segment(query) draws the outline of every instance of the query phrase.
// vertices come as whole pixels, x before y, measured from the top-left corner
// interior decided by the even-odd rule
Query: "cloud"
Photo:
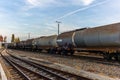
[[[55,19],[55,21],[58,20],[62,19],[69,16],[77,13],[85,10],[96,6],[101,5],[111,0],[106,0],[104,1],[103,1],[93,5],[81,8],[68,13],[62,16],[57,19]],[[89,3],[90,5],[90,2],[86,2],[88,1],[86,0],[85,4],[89,5],[87,4]]]
[[[57,34],[58,28],[58,24],[56,23],[57,24],[53,23],[46,23],[45,25],[47,26],[43,28],[45,28],[44,31],[45,29],[48,36],[48,33],[54,34],[53,33]],[[75,27],[75,26],[62,23],[60,25],[60,33],[72,30],[77,29],[79,27]],[[43,31],[43,33],[44,33],[44,32]]]
[[[75,5],[82,5],[86,6],[89,5],[95,1],[96,0],[71,0],[71,2]]]
[[[55,34],[57,35],[58,34],[58,26],[57,23],[45,23],[43,26],[45,27],[40,27],[40,26],[37,27],[37,26],[34,26],[34,31],[33,32],[31,32],[31,37],[37,38],[36,37],[40,37],[40,36],[49,36],[49,35],[55,35]],[[75,26],[69,24],[70,25],[62,23],[60,24],[60,33],[62,33],[62,32],[70,31],[71,30],[77,29],[78,27],[75,27]],[[28,37],[24,38],[25,39]],[[22,37],[21,39],[23,39]],[[38,31],[37,30],[38,30]],[[23,36],[22,36],[23,37]],[[25,36],[24,37],[25,37]]]
[[[39,7],[39,8],[52,7],[62,7],[69,6],[67,7],[72,6],[82,6],[80,5],[85,6],[89,5],[94,1],[96,0],[26,0],[25,3],[26,1],[26,6],[24,7],[26,10],[30,10],[28,9]]]
[[[47,6],[56,2],[55,0],[26,0],[28,4],[34,7],[40,6],[38,7],[43,7]]]
[[[6,9],[0,7],[0,18],[4,18],[3,19],[8,17],[8,13],[7,13]]]
[[[95,1],[96,0],[82,0],[83,4],[85,5],[89,5]]]
[[[4,18],[5,15],[3,15],[5,14],[0,12],[0,18]]]

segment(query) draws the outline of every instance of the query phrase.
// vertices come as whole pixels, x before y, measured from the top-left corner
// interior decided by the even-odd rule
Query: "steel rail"
[[[23,78],[27,80],[32,80],[25,74],[15,65],[7,58],[1,54],[1,55],[12,67],[17,70],[17,71]]]
[[[26,75],[26,73],[24,73],[21,69],[24,69],[24,70],[28,71],[34,74],[39,76],[39,77],[41,77],[42,79],[44,79],[44,80],[53,80],[49,78],[42,75],[36,72],[33,71],[22,66],[23,66],[16,63],[15,62],[7,57],[5,57],[1,54],[3,58],[5,59],[7,62],[9,62],[11,66],[14,67],[19,72],[19,74],[21,74],[25,78],[25,80],[32,80],[29,76]],[[22,68],[20,69],[20,68]]]
[[[62,71],[57,69],[51,68],[50,67],[39,64],[36,63],[28,60],[26,59],[22,59],[15,56],[9,53],[8,52],[9,55],[15,58],[25,62],[38,68],[39,69],[43,69],[45,71],[49,72],[51,74],[58,76],[60,78],[62,78],[62,80],[67,80],[69,79],[65,77],[55,73],[56,72],[52,72],[52,71],[56,71],[57,73],[61,73],[67,75],[71,76],[69,77],[74,77],[78,80],[92,80],[78,75],[76,75],[68,72]]]
[[[59,80],[68,80],[68,78],[61,76],[53,72],[42,67],[33,63],[26,60],[21,59],[14,56],[10,54],[11,56],[26,63],[41,70],[44,70],[42,71],[49,73],[47,74],[52,74],[54,76]],[[15,63],[14,60],[13,62]],[[16,64],[17,64],[17,63],[16,62]],[[18,63],[18,65],[19,65],[19,64]]]
[[[13,61],[15,60],[11,60],[13,63],[22,69],[23,69],[32,73],[33,73],[38,76],[44,79],[45,80],[53,80],[40,74],[29,69],[25,67],[24,67],[21,65],[15,62]]]

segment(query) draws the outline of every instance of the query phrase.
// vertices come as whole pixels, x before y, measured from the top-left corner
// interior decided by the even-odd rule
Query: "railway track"
[[[8,55],[6,56],[2,54],[1,54],[4,59],[11,65],[14,67],[12,68],[15,68],[17,72],[20,76],[21,80],[90,80],[92,79],[85,78],[78,75],[73,74],[59,70],[52,68],[39,64],[36,63],[28,60],[26,59],[20,58],[8,53],[5,53]]]
[[[16,80],[52,80],[48,78],[37,73],[32,70],[29,69],[24,66],[19,64],[16,62],[14,62],[16,61],[9,58],[2,55],[2,57],[13,67],[11,68],[12,70],[13,79]]]
[[[76,59],[80,59],[92,62],[94,62],[102,64],[109,65],[120,66],[120,63],[115,60],[109,60],[109,61],[99,57],[88,56],[74,55],[62,55],[54,54],[50,54],[46,52],[41,52],[41,54],[52,55],[56,56],[57,57],[63,57],[61,58],[65,57],[63,58]],[[27,51],[25,52],[29,52],[31,51]],[[37,52],[35,53],[40,53],[38,52]]]
[[[72,59],[78,59],[82,60],[80,59],[84,60],[97,63],[108,65],[120,66],[120,63],[114,60],[109,60],[109,61],[99,57],[88,56],[74,55],[62,55],[54,54],[50,54],[45,52],[41,52],[40,54],[53,55],[57,57],[67,58]],[[26,52],[30,52],[33,53],[31,51],[24,51]],[[40,52],[35,52],[38,53]]]
[[[106,60],[102,58],[98,57],[89,56],[75,55],[61,55],[53,54],[54,56],[67,58],[72,59],[79,59],[88,61],[93,62],[99,63],[102,64],[109,65],[120,66],[120,63],[115,60]],[[47,53],[45,54],[50,55],[52,54],[47,54]],[[43,54],[44,54],[44,53],[43,52]]]
[[[70,56],[70,58],[82,59],[85,60],[98,63],[108,65],[120,66],[120,63],[114,60],[109,60],[109,61],[102,58],[96,57],[94,57],[90,56],[92,57],[88,56],[84,56],[72,55],[74,56]]]

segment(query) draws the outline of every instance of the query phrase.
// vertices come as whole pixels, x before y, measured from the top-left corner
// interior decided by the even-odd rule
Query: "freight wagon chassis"
[[[68,55],[73,55],[74,54],[74,50],[69,48],[65,49],[61,47],[57,47],[55,48],[51,48],[48,52],[48,53],[55,54]]]
[[[111,53],[107,52],[103,52],[103,55],[104,59],[109,60],[113,60],[120,61],[120,53],[119,52]]]
[[[120,49],[118,48],[75,48],[75,51],[84,52],[95,53],[100,55],[104,57],[103,58],[109,61],[109,60],[113,60],[118,61],[120,62]]]
[[[65,55],[73,55],[74,54],[74,50],[70,49],[61,49],[60,53],[59,51],[58,51],[60,54]]]

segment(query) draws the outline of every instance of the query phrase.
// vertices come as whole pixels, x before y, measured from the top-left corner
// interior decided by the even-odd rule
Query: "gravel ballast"
[[[103,64],[95,62],[89,61],[85,59],[79,59],[71,58],[67,58],[67,56],[63,56],[51,55],[44,53],[29,52],[19,51],[14,50],[14,51],[9,50],[10,53],[19,55],[24,57],[26,56],[34,58],[42,59],[53,63],[57,63],[63,65],[71,67],[74,69],[75,69],[79,71],[86,71],[92,73],[98,74],[99,75],[108,76],[110,77],[115,79],[113,80],[120,80],[120,79],[117,78],[120,78],[120,67],[115,65],[111,65]]]

